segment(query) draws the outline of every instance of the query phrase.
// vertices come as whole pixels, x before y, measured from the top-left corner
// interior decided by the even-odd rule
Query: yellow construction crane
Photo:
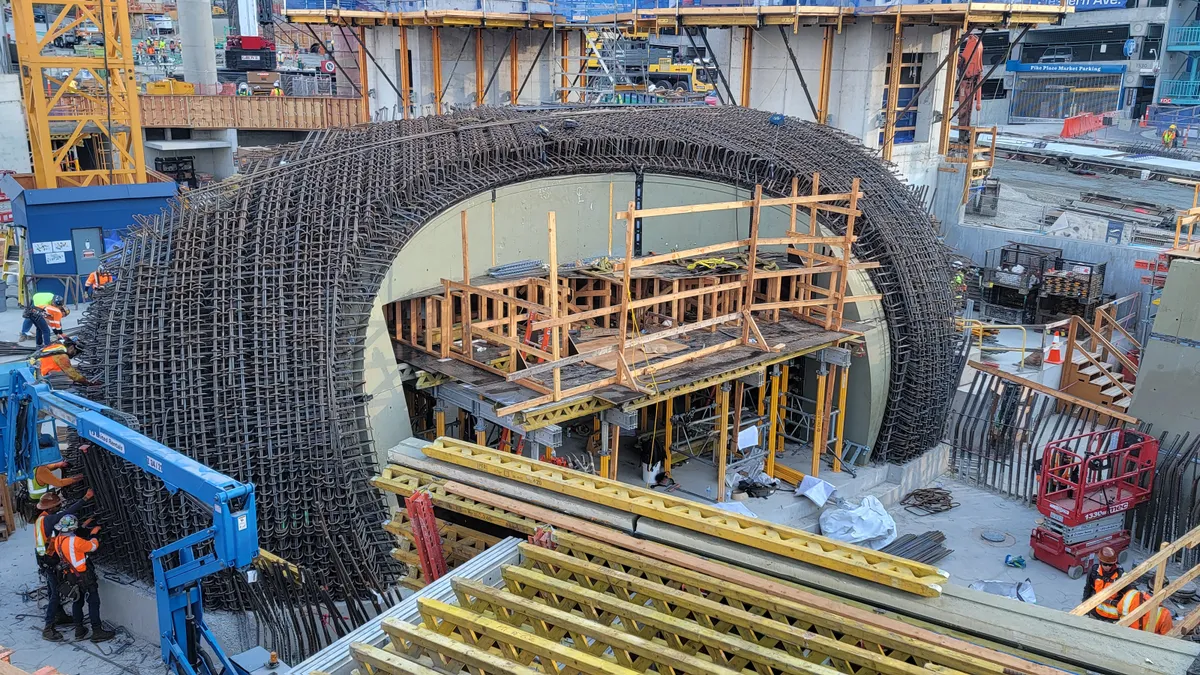
[[[14,27],[34,171],[38,188],[144,183],[147,179],[127,0],[12,0]],[[90,35],[90,43],[66,48],[53,45],[58,38],[77,35],[78,30]],[[46,32],[40,34],[35,22],[34,5],[45,9]]]

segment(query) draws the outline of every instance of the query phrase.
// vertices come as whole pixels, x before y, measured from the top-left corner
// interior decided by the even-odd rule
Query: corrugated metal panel
[[[513,537],[509,537],[437,580],[404,599],[401,603],[391,608],[291,669],[286,675],[307,675],[315,670],[334,675],[348,675],[355,665],[349,654],[350,643],[358,642],[381,646],[387,642],[387,637],[380,626],[383,618],[393,618],[414,623],[420,622],[417,602],[419,598],[430,598],[450,603],[456,599],[449,580],[455,577],[476,580],[495,585],[500,581],[500,566],[506,564],[516,564],[519,560],[518,545],[521,540]]]

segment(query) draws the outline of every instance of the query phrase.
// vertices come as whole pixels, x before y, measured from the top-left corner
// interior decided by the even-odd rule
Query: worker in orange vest
[[[1099,561],[1089,571],[1085,582],[1082,600],[1085,601],[1102,591],[1117,581],[1124,572],[1118,563],[1116,552],[1110,547],[1105,546],[1099,552]],[[1109,599],[1095,608],[1089,615],[1110,622],[1116,622],[1120,617],[1116,601]]]
[[[100,383],[88,379],[73,366],[71,359],[82,353],[82,349],[74,339],[64,336],[55,342],[34,352],[29,358],[28,362],[31,367],[35,367],[42,378],[48,378],[52,373],[60,372],[64,374],[74,382],[86,386],[94,386]]]
[[[63,334],[62,323],[62,319],[71,312],[65,308],[65,299],[60,295],[55,295],[51,303],[43,308],[45,312],[47,323],[52,333],[56,336],[60,336]]]
[[[72,615],[75,627],[75,640],[81,640],[87,637],[87,629],[84,624],[83,607],[86,599],[92,633],[90,640],[95,643],[110,640],[116,636],[114,632],[104,628],[101,620],[97,578],[93,567],[88,565],[88,555],[99,548],[99,541],[78,536],[75,532],[79,525],[75,515],[65,515],[54,528],[57,532],[54,542],[55,550],[65,569],[65,584],[77,588],[78,592],[64,590],[64,596],[68,593],[73,595]],[[99,533],[100,526],[91,528],[92,537]]]
[[[72,503],[65,508],[61,508],[63,501],[58,491],[47,491],[37,503],[37,509],[41,512],[35,521],[35,554],[39,570],[46,582],[47,590],[47,605],[42,639],[53,642],[62,641],[62,636],[57,630],[57,626],[74,624],[73,618],[65,613],[61,606],[59,590],[58,558],[54,547],[55,527],[61,519],[68,515],[72,515],[95,495],[90,488],[83,498]]]
[[[1155,614],[1153,632],[1160,635],[1167,635],[1172,629],[1174,620],[1170,612],[1160,605],[1155,610],[1144,615],[1131,623],[1130,627],[1140,630],[1144,630],[1151,614]],[[1118,605],[1119,614],[1122,618],[1128,616],[1143,604],[1149,602],[1151,598],[1149,594],[1134,588],[1125,593]]]
[[[275,81],[272,88],[270,92],[270,97],[282,97],[285,95],[281,85],[280,81]]]
[[[111,274],[102,266],[98,266],[95,270],[90,273],[85,282],[85,285],[94,297],[95,292],[112,282],[113,278]]]

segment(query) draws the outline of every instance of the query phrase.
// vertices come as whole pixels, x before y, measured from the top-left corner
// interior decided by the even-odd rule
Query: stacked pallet
[[[1095,274],[1061,270],[1052,270],[1045,273],[1042,280],[1042,294],[1079,298],[1093,298],[1099,295],[1101,288],[1096,287],[1102,283],[1102,276]]]

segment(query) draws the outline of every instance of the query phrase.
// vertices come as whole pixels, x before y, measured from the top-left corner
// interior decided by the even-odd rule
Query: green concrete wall
[[[468,243],[471,275],[482,275],[495,264],[548,257],[547,214],[556,212],[559,262],[609,254],[624,256],[625,224],[608,216],[625,208],[634,195],[633,174],[575,176],[527,181],[473,197],[439,215],[418,232],[400,253],[381,286],[366,343],[366,382],[376,446],[382,453],[413,433],[401,389],[401,380],[381,306],[419,291],[440,287],[442,278],[463,278],[459,211],[468,213]],[[852,368],[846,424],[846,438],[869,445],[874,442],[886,399],[890,360],[881,304],[876,301],[847,305],[847,317],[873,325],[866,335],[867,357],[856,359]],[[749,210],[733,210],[647,219],[643,225],[643,252],[665,252],[747,237]],[[747,191],[709,181],[657,175],[645,177],[643,202],[646,208],[751,198]],[[765,209],[760,233],[766,237],[783,236],[790,217],[787,209]],[[871,294],[875,292],[865,272],[854,272],[847,283],[854,294]],[[807,226],[807,219],[800,213],[799,221]]]

